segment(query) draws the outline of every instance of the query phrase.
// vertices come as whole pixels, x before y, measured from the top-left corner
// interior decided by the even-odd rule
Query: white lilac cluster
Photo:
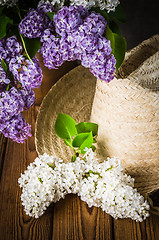
[[[75,167],[75,163],[71,163],[65,164],[61,159],[55,158],[46,154],[45,154],[37,158],[36,158],[34,162],[29,165],[26,171],[22,174],[18,181],[20,186],[22,189],[22,196],[21,194],[22,205],[24,206],[26,214],[33,217],[37,218],[43,214],[46,209],[52,202],[56,202],[62,198],[64,198],[67,193],[78,192],[79,187],[79,180],[82,176],[81,167],[81,163],[79,163],[79,167],[74,171]],[[78,161],[77,159],[76,166],[78,166]]]
[[[0,5],[4,6],[5,5],[8,7],[13,7],[15,5],[17,5],[15,4],[19,1],[17,0],[0,0]]]
[[[144,221],[149,215],[149,205],[144,199],[144,197],[140,195],[134,187],[134,181],[131,177],[124,174],[119,160],[115,158],[108,159],[102,163],[99,164],[95,154],[90,148],[83,157],[77,157],[76,161],[71,163],[65,163],[60,159],[46,154],[42,155],[33,162],[21,176],[18,181],[22,191],[21,200],[25,210],[28,215],[37,218],[42,215],[48,206],[53,202],[57,202],[60,198],[64,198],[67,193],[72,193],[76,194],[91,207],[94,206],[103,208],[101,209],[115,218],[130,218],[137,221]]]
[[[104,9],[108,11],[106,12],[115,11],[115,8],[120,4],[119,0],[81,0],[83,1],[79,0],[70,0],[72,6],[73,5],[81,5],[89,9],[92,7],[98,7],[102,10],[104,10]]]
[[[90,9],[92,7],[98,7],[102,10],[106,9],[108,11],[106,12],[114,11],[116,7],[120,4],[119,0],[70,0],[70,5],[78,5],[76,6],[82,5],[82,6],[87,8]],[[46,3],[50,3],[53,5],[51,6],[56,6],[57,9],[59,9],[64,6],[65,2],[65,0],[42,0],[39,2],[40,4],[45,2]]]
[[[65,3],[65,0],[41,0],[40,2],[39,0],[38,7],[43,3],[50,4],[54,7],[55,7],[56,11],[57,10],[63,7]]]

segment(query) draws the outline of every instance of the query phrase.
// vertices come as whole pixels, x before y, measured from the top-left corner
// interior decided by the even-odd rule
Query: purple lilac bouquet
[[[65,61],[69,61],[80,60],[82,65],[89,69],[98,79],[108,82],[114,78],[115,71],[115,67],[118,68],[121,64],[125,54],[121,55],[121,48],[125,49],[125,44],[123,38],[112,31],[109,26],[109,18],[113,16],[108,16],[105,10],[99,10],[104,11],[102,16],[101,14],[79,5],[69,6],[70,7],[63,6],[60,10],[56,11],[56,7],[49,3],[40,3],[37,8],[34,4],[29,10],[28,14],[24,17],[23,13],[17,5],[17,13],[19,17],[23,16],[20,24],[16,22],[17,16],[15,19],[11,19],[7,16],[3,32],[0,37],[0,113],[0,131],[4,136],[12,139],[15,141],[23,143],[26,138],[31,135],[31,126],[23,118],[22,114],[23,110],[30,108],[33,104],[35,100],[35,95],[33,89],[40,86],[42,79],[42,72],[35,54],[39,50],[43,57],[44,65],[50,69],[55,69],[62,65]],[[116,54],[118,50],[113,48],[117,45],[112,43],[113,49],[111,47],[111,42],[105,38],[106,34],[109,39],[117,39],[117,43],[121,42],[120,47],[120,53]],[[13,31],[15,25],[19,26],[19,31]],[[2,17],[6,15],[3,10],[1,13]],[[33,44],[33,45],[28,52],[28,46]],[[116,19],[119,15],[113,15]],[[7,37],[8,32],[11,37]],[[18,40],[20,35],[21,42]],[[106,20],[103,16],[106,16]]]
[[[28,14],[22,21],[19,26],[20,31],[22,35],[29,38],[33,38],[40,37],[41,45],[41,52],[45,66],[51,69],[55,69],[62,65],[66,61],[80,60],[82,65],[90,70],[98,79],[103,80],[109,82],[114,79],[116,61],[114,56],[112,55],[112,51],[110,41],[103,37],[107,24],[105,18],[98,13],[94,12],[89,13],[87,9],[81,6],[72,6],[68,7],[64,6],[52,17],[52,21],[48,20],[47,21],[44,19],[48,18],[47,12],[53,11],[50,4],[42,4],[35,10],[31,10]],[[42,18],[46,24],[42,25]]]
[[[15,36],[7,38],[2,38],[0,41],[0,59],[1,63],[0,68],[0,132],[3,133],[5,137],[10,138],[14,141],[19,143],[23,143],[26,138],[31,135],[31,127],[25,120],[22,115],[22,111],[27,109],[31,107],[35,100],[35,95],[33,89],[38,87],[41,85],[42,77],[42,72],[37,59],[33,57],[32,62],[26,58],[23,53],[23,48]]]

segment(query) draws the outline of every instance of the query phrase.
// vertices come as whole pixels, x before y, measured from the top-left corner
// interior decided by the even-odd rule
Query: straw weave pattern
[[[97,80],[96,90],[91,115],[91,121],[99,124],[99,131],[97,143],[98,155],[99,153],[101,160],[106,155],[111,157],[115,156],[122,160],[123,167],[125,168],[126,172],[135,178],[136,186],[141,193],[147,193],[159,187],[159,91],[159,35],[157,35],[145,41],[126,54],[125,60],[119,71],[119,75],[113,81],[107,84],[103,81]]]

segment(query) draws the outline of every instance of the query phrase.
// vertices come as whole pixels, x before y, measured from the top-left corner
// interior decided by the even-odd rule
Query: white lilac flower
[[[119,160],[115,158],[109,158],[105,162],[99,163],[94,152],[90,149],[83,157],[77,157],[76,162],[64,163],[61,159],[45,154],[35,159],[34,163],[31,163],[27,170],[22,174],[18,181],[20,186],[22,189],[22,193],[21,197],[22,203],[27,214],[37,218],[43,214],[46,209],[51,203],[60,200],[60,198],[64,198],[67,193],[71,193],[78,194],[81,198],[81,199],[87,203],[89,207],[95,206],[98,207],[115,218],[130,218],[137,221],[142,221],[149,216],[148,212],[149,208],[147,201],[145,201],[143,196],[140,195],[134,187],[134,179],[124,174]]]
[[[3,5],[1,6],[5,5],[9,7],[13,7],[15,5],[17,5],[15,4],[19,1],[17,0],[0,0],[0,5]]]
[[[53,6],[54,6],[56,10],[57,10],[63,7],[64,5],[65,0],[41,0],[40,2],[39,0],[38,6],[39,6],[43,3],[49,3]]]
[[[92,7],[99,7],[101,10],[106,9],[108,12],[113,11],[114,11],[116,7],[120,4],[119,0],[70,0],[70,4],[73,5],[79,5],[77,6],[82,5],[82,6],[87,8],[90,9]],[[61,0],[42,0],[39,2],[39,6],[42,3],[50,3],[53,5],[51,6],[56,6],[57,9],[59,9],[63,7],[65,3],[65,1],[63,0],[59,1]]]
[[[88,8],[89,10],[92,7],[98,7],[102,10],[106,9],[108,11],[106,12],[114,11],[115,9],[118,5],[120,3],[119,0],[70,0],[72,6],[73,5],[81,5]]]

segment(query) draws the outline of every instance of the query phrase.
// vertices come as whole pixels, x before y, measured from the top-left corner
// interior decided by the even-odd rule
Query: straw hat
[[[76,67],[58,81],[49,92],[44,99],[37,119],[35,137],[36,147],[38,154],[48,153],[48,154],[60,157],[66,161],[70,161],[72,154],[72,150],[68,147],[64,145],[63,141],[56,136],[54,129],[55,121],[59,112],[68,114],[74,118],[77,122],[86,121],[91,121],[99,124],[97,152],[101,160],[107,156],[113,157],[114,156],[122,160],[122,163],[126,172],[135,178],[135,182],[139,192],[144,193],[150,192],[159,187],[159,91],[159,34],[142,43],[127,53],[123,64],[119,71],[119,76],[108,84],[103,81],[97,80],[88,70],[81,66]]]

